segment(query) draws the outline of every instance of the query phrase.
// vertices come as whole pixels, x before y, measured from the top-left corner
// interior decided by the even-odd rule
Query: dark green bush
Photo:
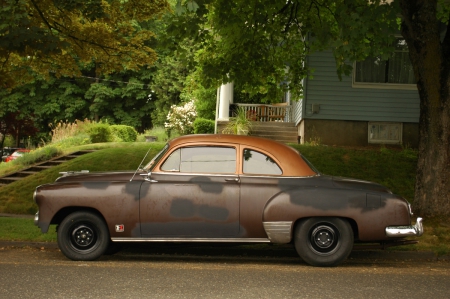
[[[194,132],[196,134],[203,134],[214,133],[215,123],[213,120],[206,119],[202,118],[198,118],[193,122]]]
[[[135,142],[138,134],[136,130],[133,127],[124,125],[111,125],[110,128],[112,136],[114,141],[123,142]]]
[[[110,126],[106,124],[99,123],[94,125],[93,125],[88,129],[88,133],[90,137],[92,143],[95,143],[108,142],[112,141],[112,136],[110,128]]]

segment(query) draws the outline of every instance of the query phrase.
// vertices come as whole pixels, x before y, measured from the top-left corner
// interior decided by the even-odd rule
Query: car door
[[[242,173],[240,176],[241,199],[240,214],[240,222],[241,230],[246,232],[244,237],[253,238],[263,238],[268,237],[263,225],[263,216],[265,207],[269,200],[282,191],[280,183],[283,179],[282,175],[283,171],[277,162],[267,153],[261,149],[250,148],[242,145],[241,149]]]
[[[237,173],[237,146],[212,146],[200,145],[175,148],[160,165],[152,172],[150,178],[141,186],[140,207],[141,233],[143,237],[156,238],[225,238],[237,236],[239,232],[239,214],[240,188],[239,177]]]

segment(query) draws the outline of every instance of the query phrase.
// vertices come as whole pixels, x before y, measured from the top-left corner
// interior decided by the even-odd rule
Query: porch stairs
[[[252,136],[262,137],[278,141],[284,143],[297,143],[298,132],[297,128],[293,122],[277,122],[273,121],[265,122],[260,122],[256,121],[252,123],[252,128],[250,134]],[[217,132],[221,132],[227,123],[226,121],[218,121],[218,128]]]
[[[278,141],[284,143],[297,143],[298,130],[294,123],[290,122],[252,122],[252,127],[250,135],[255,136],[262,137]]]

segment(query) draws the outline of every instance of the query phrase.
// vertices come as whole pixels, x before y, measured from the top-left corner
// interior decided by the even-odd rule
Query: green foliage
[[[0,34],[2,38],[0,44],[0,87],[11,88],[25,82],[34,80],[36,73],[50,79],[50,73],[58,77],[65,76],[77,76],[81,74],[80,68],[94,61],[98,65],[97,74],[108,74],[125,70],[134,70],[153,64],[156,59],[156,52],[147,44],[154,37],[154,33],[144,28],[140,24],[147,22],[169,10],[169,6],[166,0],[159,0],[147,1],[143,0],[125,1],[118,0],[102,1],[78,1],[74,2],[46,0],[37,1],[25,0],[3,0],[0,9]]]
[[[194,132],[196,134],[210,134],[214,133],[215,126],[215,122],[212,120],[202,118],[198,118],[193,122]]]
[[[60,176],[59,172],[68,171],[72,170],[77,171],[85,169],[92,171],[106,171],[129,170],[136,170],[149,148],[151,150],[145,162],[146,163],[156,154],[162,149],[165,143],[156,142],[152,143],[113,143],[90,145],[78,149],[96,149],[97,147],[101,150],[88,154],[86,154],[62,164],[40,172],[32,176],[26,177],[19,181],[1,187],[0,198],[0,213],[29,214],[35,214],[37,207],[33,200],[33,193],[35,188],[42,184],[54,182],[55,179]],[[9,164],[9,162],[0,164],[0,168],[3,164]],[[72,151],[77,150],[72,147]]]
[[[14,147],[15,145],[15,141],[13,137],[9,135],[4,137],[6,138],[5,139],[3,145],[5,147]]]
[[[135,142],[138,134],[136,130],[132,127],[123,125],[111,125],[110,127],[111,133],[113,137],[113,140],[117,142]]]
[[[252,123],[251,121],[247,116],[245,109],[242,107],[238,107],[235,112],[235,116],[231,117],[230,117],[229,121],[226,126],[223,130],[222,133],[227,134],[244,135],[248,135],[250,132],[252,127]]]
[[[51,129],[52,141],[54,143],[64,141],[69,138],[74,137],[80,134],[85,134],[91,126],[95,126],[95,123],[87,119],[83,121],[76,120],[72,123],[67,121],[65,122],[61,121],[54,125],[52,124],[49,125]]]
[[[290,145],[298,150],[321,172],[327,175],[348,177],[353,178],[377,182],[389,188],[395,193],[400,195],[412,201],[414,197],[414,188],[418,152],[411,150],[391,150],[386,148],[374,149],[352,149],[333,147],[318,145],[313,146],[307,145],[296,145],[292,144]]]
[[[145,142],[146,140],[146,136],[152,136],[156,137],[156,141],[163,142],[169,140],[168,132],[165,128],[160,126],[156,126],[151,129],[147,130],[143,133],[138,136],[136,141],[141,142]],[[173,135],[172,133],[172,138],[177,136]]]
[[[169,113],[167,116],[167,121],[165,124],[166,129],[170,131],[171,130],[175,130],[182,135],[189,134],[193,132],[193,123],[197,115],[193,101],[191,101],[178,106],[172,105]]]
[[[112,141],[112,136],[111,132],[110,127],[108,124],[98,123],[93,125],[89,128],[87,132],[89,135],[91,142],[94,143],[108,142]]]
[[[56,231],[56,226],[52,225],[49,230],[49,233],[43,235],[40,230],[34,225],[33,220],[34,219],[5,217],[0,217],[0,240],[5,241],[23,241],[46,242],[56,242],[57,238]]]
[[[29,153],[24,155],[16,160],[12,161],[13,162],[22,166],[27,166],[40,162],[49,160],[62,154],[61,150],[54,146],[48,146],[34,150]]]
[[[0,163],[0,176],[6,173],[10,173],[30,166],[37,163],[49,160],[55,157],[62,155],[62,151],[61,148],[53,145],[47,146],[34,150],[33,150],[26,154],[14,160],[7,163]]]
[[[240,89],[250,96],[259,95],[267,102],[276,102],[286,90],[290,90],[296,99],[302,94],[302,81],[310,72],[304,62],[309,53],[331,48],[336,59],[338,74],[349,74],[353,60],[362,60],[369,55],[389,55],[393,50],[391,43],[398,28],[397,17],[399,10],[395,3],[380,5],[380,1],[353,0],[349,1],[309,1],[305,3],[296,1],[283,2],[267,0],[258,0],[250,2],[243,0],[230,1],[224,0],[199,0],[197,1],[179,1],[177,9],[178,14],[171,27],[180,38],[189,37],[203,46],[196,54],[199,83],[206,87],[216,87],[223,83],[233,81],[240,84]]]

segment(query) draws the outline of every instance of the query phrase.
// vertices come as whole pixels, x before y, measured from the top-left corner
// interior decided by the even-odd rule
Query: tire
[[[294,241],[296,250],[300,257],[307,263],[313,266],[330,267],[335,266],[343,262],[348,256],[352,250],[354,239],[353,231],[350,225],[346,220],[339,218],[331,218],[321,217],[319,218],[310,218],[303,220],[296,226],[294,234]]]
[[[103,255],[113,255],[117,253],[122,250],[123,247],[122,244],[119,244],[115,242],[110,241],[108,246]]]
[[[110,239],[109,232],[105,223],[102,218],[92,212],[84,211],[79,211],[69,215],[63,220],[59,226],[57,236],[58,245],[62,253],[71,260],[80,261],[88,261],[97,259],[105,252],[109,245]]]

